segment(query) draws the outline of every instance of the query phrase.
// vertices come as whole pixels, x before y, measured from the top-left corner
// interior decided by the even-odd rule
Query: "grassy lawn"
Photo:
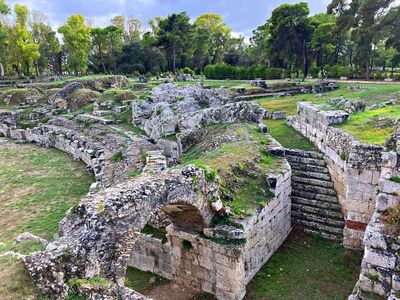
[[[293,149],[299,149],[309,151],[313,151],[317,150],[315,146],[308,140],[290,126],[286,124],[286,120],[265,120],[264,123],[268,128],[270,133],[278,142],[282,144],[283,147]]]
[[[338,126],[336,126],[351,134],[358,139],[362,143],[378,145],[384,145],[387,138],[394,133],[394,121],[400,118],[400,104],[384,107],[374,110],[369,110],[351,115],[350,120]]]
[[[77,203],[81,197],[86,194],[93,179],[87,172],[83,163],[73,161],[68,155],[57,150],[41,148],[31,145],[18,145],[11,143],[5,143],[5,138],[0,141],[0,162],[0,251],[16,251],[26,254],[39,249],[37,245],[28,242],[18,246],[13,245],[14,238],[25,230],[49,240],[53,239],[53,235],[57,232],[59,222],[64,216],[66,211]],[[35,299],[36,290],[21,262],[13,258],[7,257],[0,257],[0,299]]]
[[[350,295],[358,277],[361,259],[361,253],[350,252],[337,243],[314,236],[309,236],[297,231],[293,231],[291,235],[281,248],[277,251],[251,282],[247,288],[248,293],[246,297],[247,300],[300,300],[304,299],[311,300],[344,300]]]
[[[274,111],[284,111],[289,115],[295,115],[297,112],[297,103],[305,101],[319,103],[323,103],[333,98],[344,97],[352,99],[359,98],[364,101],[369,105],[388,99],[395,97],[400,98],[400,84],[356,84],[340,83],[338,89],[327,93],[322,98],[318,98],[313,94],[299,94],[291,97],[273,98],[265,98],[254,100],[260,103],[263,108]],[[356,86],[367,87],[368,90],[351,91],[347,90],[349,86]]]

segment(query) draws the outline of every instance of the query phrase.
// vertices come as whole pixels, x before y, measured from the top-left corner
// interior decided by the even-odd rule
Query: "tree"
[[[337,18],[336,24],[338,32],[342,32],[350,30],[351,34],[351,38],[354,42],[356,47],[355,52],[355,58],[365,69],[365,77],[370,80],[371,65],[371,61],[373,50],[373,44],[378,41],[380,32],[384,29],[382,25],[386,23],[385,20],[389,14],[390,17],[392,11],[398,9],[393,6],[396,0],[353,0],[349,3],[344,0],[333,0],[328,7],[328,13],[335,14]]]
[[[217,14],[208,13],[200,16],[196,19],[195,24],[199,29],[199,31],[203,31],[208,37],[208,46],[212,64],[221,63],[223,59],[228,43],[231,37],[230,35],[232,30],[226,24],[221,16]]]
[[[109,46],[109,51],[112,63],[114,75],[117,71],[116,59],[118,53],[121,51],[122,47],[122,39],[123,31],[121,27],[119,27],[111,25],[111,26],[106,27],[104,30]]]
[[[173,72],[176,73],[177,57],[185,54],[185,50],[188,51],[190,47],[190,42],[192,38],[193,26],[189,23],[190,19],[186,12],[184,12],[177,14],[175,13],[170,15],[165,19],[159,19],[158,26],[159,28],[157,34],[158,45],[162,47],[166,52],[168,57],[169,65]]]
[[[67,59],[67,63],[70,69],[74,71],[76,75],[86,73],[87,68],[88,64],[88,55],[90,48],[90,35],[91,29],[85,25],[85,20],[83,15],[76,14],[78,15],[71,15],[68,19],[66,24],[59,28],[58,32],[63,35],[64,44],[66,51]]]
[[[6,38],[6,34],[4,30],[2,22],[0,22],[0,78],[3,78],[4,76],[4,68],[3,59],[4,59],[3,55],[5,52]],[[4,0],[0,0],[0,16],[4,16],[10,13],[10,10]]]
[[[139,41],[143,32],[142,29],[142,24],[140,20],[138,19],[132,18],[128,18],[127,22],[126,23],[126,27],[124,35],[124,39],[125,43],[130,43]]]
[[[29,77],[30,73],[30,67],[34,60],[40,57],[39,49],[39,45],[34,41],[32,35],[27,29],[28,15],[29,12],[27,7],[23,5],[16,4],[14,8],[16,19],[14,26],[12,31],[11,42],[13,46],[13,51],[14,63],[17,71],[20,75],[24,68],[26,73]]]
[[[304,2],[302,2],[295,4],[284,4],[275,9],[272,13],[271,18],[267,21],[268,31],[270,35],[268,41],[271,60],[272,65],[276,67],[287,68],[289,75],[295,67],[297,68],[303,65],[304,76],[306,76],[308,71],[308,49],[311,37],[312,28],[310,26],[308,18],[309,12],[308,4]]]
[[[107,32],[102,28],[93,28],[91,31],[91,39],[94,51],[97,55],[99,57],[102,70],[102,72],[106,74],[107,72],[106,66],[105,63],[105,58],[106,54],[105,53],[107,46]],[[94,67],[99,71],[100,71],[100,68]]]

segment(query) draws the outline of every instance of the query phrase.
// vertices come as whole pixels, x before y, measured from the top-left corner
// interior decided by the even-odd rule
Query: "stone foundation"
[[[166,278],[174,280],[182,284],[214,295],[219,299],[231,299],[238,300],[243,299],[246,293],[246,286],[262,267],[282,244],[289,234],[291,230],[290,212],[291,208],[290,198],[291,188],[291,172],[287,163],[285,171],[280,174],[269,174],[269,179],[275,182],[272,190],[275,195],[257,214],[240,221],[240,226],[243,230],[237,230],[240,240],[226,240],[226,243],[218,243],[212,238],[226,229],[232,235],[236,227],[229,226],[204,229],[204,234],[181,230],[171,225],[167,228],[169,241],[163,244],[161,240],[142,233],[139,237],[132,252],[129,265],[144,271],[149,271]],[[186,240],[193,246],[190,250],[185,250],[183,246]]]

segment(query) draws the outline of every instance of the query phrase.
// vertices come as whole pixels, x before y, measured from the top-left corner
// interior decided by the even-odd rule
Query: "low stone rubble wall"
[[[349,134],[330,126],[341,123],[349,118],[349,114],[342,111],[323,111],[311,103],[303,102],[298,104],[298,115],[289,118],[289,123],[299,132],[313,142],[324,155],[336,189],[342,207],[346,222],[346,226],[344,230],[344,245],[349,248],[362,249],[362,240],[365,229],[374,211],[382,162],[381,158],[383,147],[362,144]]]
[[[140,152],[143,151],[158,150],[157,146],[145,140],[141,140],[129,141],[115,133],[109,133],[108,136],[103,136],[102,133],[97,134],[96,129],[93,127],[93,133],[84,132],[75,125],[69,121],[58,119],[52,121],[47,124],[41,124],[36,128],[19,129],[14,126],[4,123],[0,123],[0,136],[8,137],[14,140],[32,142],[44,147],[52,147],[58,149],[71,155],[74,160],[82,160],[87,166],[89,171],[94,174],[96,181],[92,186],[92,189],[96,190],[101,186],[109,186],[125,178],[128,170],[142,169],[145,163],[141,161]],[[122,156],[121,161],[113,161],[113,155],[120,152]],[[119,146],[125,145],[124,150]],[[110,142],[105,145],[104,140]],[[122,138],[124,143],[121,142]]]

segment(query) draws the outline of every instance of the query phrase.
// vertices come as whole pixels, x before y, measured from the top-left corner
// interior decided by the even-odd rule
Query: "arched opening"
[[[170,204],[161,209],[169,216],[171,222],[175,227],[175,228],[187,231],[203,232],[203,227],[204,229],[205,223],[203,217],[200,211],[195,207],[191,205],[185,204]]]

